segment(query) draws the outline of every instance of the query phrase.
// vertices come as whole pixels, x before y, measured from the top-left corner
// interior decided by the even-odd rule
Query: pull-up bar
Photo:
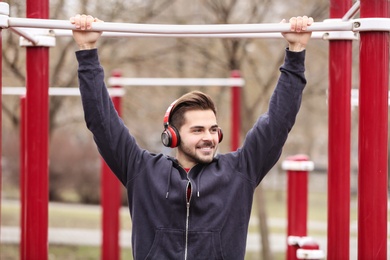
[[[271,39],[282,38],[282,35],[279,33],[273,32],[275,33],[230,33],[208,34],[201,33],[195,34],[172,34],[150,33],[136,33],[114,32],[107,32],[105,30],[102,34],[102,37],[107,37],[111,38],[118,37],[124,37],[147,38],[220,38],[260,38]],[[49,31],[55,36],[61,37],[68,36],[72,36],[72,31],[64,29],[53,29]],[[316,39],[320,39],[324,38],[325,32],[313,32],[311,38]],[[27,28],[23,28],[26,30]]]
[[[290,28],[289,24],[279,23],[245,24],[218,24],[196,25],[180,25],[158,24],[145,24],[123,23],[105,22],[103,23],[92,23],[92,30],[97,31],[112,32],[135,33],[162,34],[229,34],[234,33],[238,34],[245,33],[272,33],[289,32]],[[326,22],[314,22],[308,29],[308,31],[316,32],[339,31],[386,31],[390,30],[390,19],[386,18],[366,18],[364,19],[357,19],[345,21],[341,19],[329,20]],[[76,27],[67,20],[39,19],[31,18],[15,18],[9,17],[9,5],[6,3],[0,3],[0,27],[5,28],[16,28],[14,27],[27,28],[60,29],[74,30]]]
[[[241,87],[245,85],[245,80],[241,78],[131,78],[113,77],[108,78],[108,84],[112,86],[114,85],[127,86],[214,86]]]
[[[157,24],[145,24],[123,23],[105,22],[103,23],[93,23],[91,30],[96,31],[117,32],[140,33],[167,34],[215,34],[238,33],[264,33],[289,32],[290,28],[289,24],[275,23],[251,24],[220,24],[198,25],[179,25]],[[67,20],[38,19],[28,18],[9,18],[7,22],[0,24],[3,28],[12,27],[39,28],[58,29],[66,29],[73,30],[76,28]],[[312,24],[308,30],[309,31],[351,31],[355,28],[354,21],[338,21],[336,22],[322,23],[320,22]]]

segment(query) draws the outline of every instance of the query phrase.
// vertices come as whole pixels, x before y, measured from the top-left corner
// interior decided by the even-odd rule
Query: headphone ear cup
[[[179,133],[175,127],[173,126],[169,126],[168,129],[171,134],[171,142],[170,147],[173,148],[177,147],[180,143],[180,137]]]
[[[176,129],[176,128],[172,126],[168,126],[163,132],[161,135],[161,140],[164,146],[172,148],[174,148],[178,146],[180,142],[180,137],[179,133]]]
[[[223,132],[221,128],[218,128],[218,132],[219,144],[223,139]]]

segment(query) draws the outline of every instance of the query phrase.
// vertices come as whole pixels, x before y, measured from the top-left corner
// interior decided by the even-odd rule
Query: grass
[[[97,208],[93,206],[84,206],[74,205],[70,204],[70,205],[63,207],[49,206],[49,227],[74,228],[99,229],[101,228],[101,211]],[[9,203],[2,205],[1,219],[2,225],[9,226],[19,226],[20,220],[20,209],[19,204],[15,203]],[[120,224],[122,229],[131,229],[131,222],[129,218],[129,214],[127,210],[120,210]]]
[[[48,249],[48,258],[49,260],[53,259],[58,260],[93,260],[100,259],[100,247],[84,246],[58,246],[50,245]],[[19,254],[19,245],[1,244],[1,260],[11,260],[20,259]],[[120,259],[124,259],[131,260],[133,259],[129,248],[124,248],[126,249],[121,249]]]

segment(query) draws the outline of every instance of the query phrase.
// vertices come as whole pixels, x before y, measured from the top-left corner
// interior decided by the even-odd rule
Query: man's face
[[[208,163],[212,161],[217,150],[219,141],[218,132],[218,126],[216,121],[216,117],[212,110],[193,110],[185,112],[185,123],[179,130],[181,140],[178,149],[177,159],[182,166],[189,169],[198,163]]]

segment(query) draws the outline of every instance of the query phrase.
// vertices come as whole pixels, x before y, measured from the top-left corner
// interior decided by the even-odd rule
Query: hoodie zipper
[[[187,211],[186,218],[186,223],[185,240],[185,255],[184,259],[187,260],[188,250],[188,239],[189,221],[189,217],[190,203],[192,195],[192,188],[190,179],[188,179],[188,181],[186,189],[186,213]],[[189,192],[189,196],[187,195]]]

